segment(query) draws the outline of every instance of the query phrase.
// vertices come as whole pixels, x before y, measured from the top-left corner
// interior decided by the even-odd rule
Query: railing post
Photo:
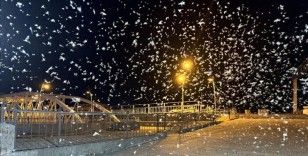
[[[156,133],[159,133],[159,114],[157,112],[156,117],[157,115],[156,126]]]
[[[149,115],[151,111],[150,110],[150,104],[146,105],[148,106],[148,113]]]
[[[49,123],[50,121],[51,124],[51,135],[49,136],[53,137],[54,135],[54,117],[53,113],[51,113],[52,117],[51,115]]]
[[[166,106],[164,102],[163,104],[163,113],[167,112],[166,111]]]
[[[13,123],[14,126],[15,132],[14,136],[15,134],[14,139],[13,143],[14,141],[14,146],[16,145],[17,131],[17,103],[14,103],[13,110],[14,120],[13,118],[14,121],[14,125]],[[14,148],[16,147],[12,147]]]
[[[13,125],[17,126],[17,107],[16,109],[17,105],[18,104],[14,103],[13,110],[13,122],[14,124]]]
[[[125,126],[124,125],[126,136],[126,138],[129,138],[129,133],[128,130],[129,132],[128,127],[129,121],[128,123],[129,117],[129,112],[126,112],[126,119],[124,124]]]
[[[1,104],[1,123],[5,122],[5,108],[6,110],[5,104]]]
[[[61,113],[57,113],[58,127],[58,136],[61,136],[62,122],[62,114]]]
[[[164,113],[164,131],[166,131],[167,121],[167,115],[168,114]]]

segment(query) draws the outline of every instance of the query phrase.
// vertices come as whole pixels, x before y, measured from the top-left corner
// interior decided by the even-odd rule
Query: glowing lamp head
[[[189,59],[187,59],[183,61],[181,65],[183,67],[181,68],[187,71],[191,70],[193,67],[193,61]]]
[[[177,83],[181,85],[185,84],[186,79],[186,75],[184,74],[180,74],[178,75],[177,75],[176,79]]]
[[[209,78],[208,80],[209,82],[213,82],[214,80],[214,78]]]
[[[42,89],[45,90],[49,90],[51,87],[51,85],[47,83],[43,83],[45,84],[42,84]]]

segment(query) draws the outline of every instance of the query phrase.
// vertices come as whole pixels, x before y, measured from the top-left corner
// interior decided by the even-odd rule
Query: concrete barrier
[[[14,150],[15,138],[15,126],[10,124],[2,123],[0,123],[0,155],[4,155],[5,154],[10,153]]]
[[[10,154],[12,156],[43,156],[41,155],[48,156],[67,156],[84,155],[101,154],[108,155],[108,153],[110,153],[122,150],[128,148],[140,145],[146,143],[154,141],[165,138],[166,137],[166,133],[161,133],[157,134],[146,136],[127,139],[110,140],[108,141],[93,143],[84,144],[68,146],[51,148],[38,149],[22,151],[16,151]]]

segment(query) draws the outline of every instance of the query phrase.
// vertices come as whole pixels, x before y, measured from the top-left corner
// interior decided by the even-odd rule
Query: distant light
[[[51,86],[49,83],[43,83],[42,85],[42,89],[46,90],[50,90]]]
[[[181,65],[182,69],[187,70],[185,71],[190,71],[193,67],[193,61],[189,59],[187,59],[183,61]]]
[[[183,85],[185,83],[186,79],[186,75],[184,74],[180,74],[176,76],[176,82],[181,85]]]
[[[214,78],[209,78],[208,80],[209,82],[213,82],[214,80]]]
[[[86,94],[90,94],[88,95],[92,96],[92,92],[91,91],[87,91]]]

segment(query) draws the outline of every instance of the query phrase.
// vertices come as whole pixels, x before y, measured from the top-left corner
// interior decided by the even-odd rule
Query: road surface
[[[145,156],[187,155],[257,155],[287,155],[291,156],[302,155],[308,155],[308,119],[235,119],[237,120],[227,121],[220,124],[192,132],[180,135],[176,134],[171,134],[165,139],[153,143],[111,154],[109,155],[120,156],[132,155]]]

